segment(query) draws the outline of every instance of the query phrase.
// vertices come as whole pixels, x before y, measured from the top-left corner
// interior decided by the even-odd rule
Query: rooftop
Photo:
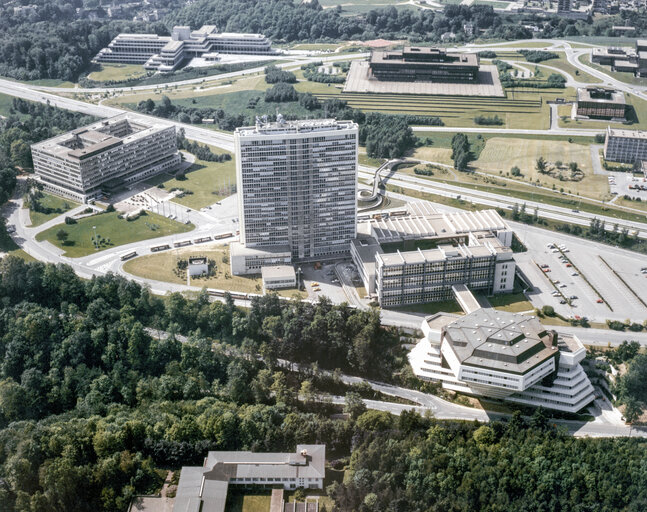
[[[552,342],[555,334],[546,330],[534,316],[526,316],[519,313],[511,313],[490,309],[479,309],[452,322],[443,329],[443,336],[462,365],[482,367],[517,374],[524,374],[555,355],[558,349]]]
[[[294,279],[296,276],[295,271],[293,266],[289,265],[278,265],[274,266],[263,266],[261,269],[262,280],[271,279],[290,278]]]
[[[289,245],[282,245],[259,247],[253,247],[247,246],[239,242],[232,242],[230,245],[230,253],[232,257],[237,256],[256,256],[260,257],[265,256],[275,256],[281,255],[291,256],[291,250]]]
[[[577,89],[577,98],[578,102],[583,101],[599,103],[604,103],[625,104],[625,97],[623,92],[618,90],[601,87],[586,87]]]
[[[608,136],[613,137],[625,138],[642,139],[647,139],[647,131],[632,130],[618,129],[614,129],[608,126],[607,130]]]
[[[372,53],[370,59],[371,64],[408,63],[413,62],[429,64],[433,66],[439,64],[459,66],[479,66],[478,55],[471,53],[466,53],[448,52],[445,48],[423,47],[406,46],[400,50],[377,50]]]
[[[70,160],[82,160],[116,146],[129,143],[172,125],[161,121],[150,121],[134,114],[124,113],[54,137],[33,145],[32,148]]]
[[[332,131],[357,129],[357,124],[351,121],[338,121],[334,119],[293,120],[285,120],[279,113],[279,120],[275,122],[269,122],[261,118],[257,117],[255,126],[237,128],[234,133],[236,137],[254,137],[260,135],[276,135],[296,133],[304,133],[324,131]]]

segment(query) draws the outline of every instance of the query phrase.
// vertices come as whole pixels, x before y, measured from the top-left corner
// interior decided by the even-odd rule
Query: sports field
[[[195,226],[180,223],[150,212],[132,221],[118,218],[118,212],[106,212],[78,220],[77,224],[69,225],[62,223],[52,227],[36,235],[36,241],[47,241],[64,250],[64,255],[70,257],[80,257],[113,247],[139,241],[191,231]],[[61,229],[67,233],[67,239],[60,240],[57,235]],[[98,249],[96,248],[93,239],[96,231],[98,242]]]

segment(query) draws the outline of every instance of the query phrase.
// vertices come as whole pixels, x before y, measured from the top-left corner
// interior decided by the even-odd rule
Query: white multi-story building
[[[162,172],[175,172],[180,164],[180,157],[177,147],[176,131],[173,125],[160,121],[150,121],[134,114],[126,113],[46,140],[31,146],[34,168],[37,178],[47,191],[82,202],[89,200]]]
[[[366,289],[370,295],[376,295],[381,306],[386,307],[446,300],[452,298],[454,285],[465,284],[470,290],[480,290],[489,294],[508,293],[513,290],[516,265],[510,247],[514,233],[495,210],[453,213],[440,213],[427,202],[416,202],[407,204],[406,211],[389,214],[382,218],[373,218],[362,221],[358,226],[359,237],[351,242],[351,255]]]
[[[287,490],[294,490],[298,488],[311,489],[322,489],[325,476],[325,445],[298,445],[295,453],[254,453],[247,451],[219,452],[209,452],[202,467],[182,467],[173,512],[224,512],[228,488],[231,484],[238,487],[273,488],[280,486]]]
[[[576,336],[563,335],[545,328],[535,317],[489,309],[480,309],[463,316],[441,313],[426,318],[422,323],[423,337],[408,355],[414,374],[425,380],[440,382],[444,388],[475,396],[500,399],[521,404],[576,413],[594,401],[594,389],[580,364],[586,353],[584,346]]]
[[[315,261],[348,255],[350,242],[356,235],[357,164],[358,128],[354,122],[333,120],[285,121],[279,114],[279,121],[271,123],[257,122],[256,126],[239,128],[234,132],[240,227],[240,244],[232,244],[231,255],[232,274],[257,273],[264,264],[290,263],[284,259],[287,247],[291,261]]]
[[[608,127],[607,130],[604,148],[604,156],[607,160],[616,162],[629,163],[631,164],[642,161],[647,161],[647,131],[616,129]]]
[[[228,54],[263,55],[271,55],[274,51],[271,46],[271,41],[262,34],[219,33],[216,26],[206,25],[199,29],[192,32],[188,26],[174,26],[171,36],[159,36],[155,34],[120,34],[113,39],[108,46],[100,51],[95,58],[97,62],[143,64],[146,69],[168,72],[173,71],[179,67],[186,59],[219,53]]]

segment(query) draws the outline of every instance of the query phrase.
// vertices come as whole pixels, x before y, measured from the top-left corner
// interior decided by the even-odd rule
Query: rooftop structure
[[[626,104],[623,92],[608,88],[593,86],[577,89],[577,104],[576,111],[578,117],[584,117],[605,118],[622,120],[625,118]]]
[[[261,274],[264,291],[275,289],[295,288],[297,284],[296,274],[293,266],[289,265],[277,265],[275,266],[263,266],[261,269]]]
[[[278,122],[266,122],[258,119],[255,126],[238,128],[234,134],[238,188],[241,244],[259,251],[277,252],[275,248],[288,246],[292,261],[315,261],[348,255],[350,242],[356,233],[357,159],[358,127],[354,122],[329,119],[306,121],[285,121],[280,114]],[[254,273],[260,270],[234,258],[237,251],[232,250],[232,273]]]
[[[534,406],[539,406],[569,412],[577,412],[594,400],[593,386],[579,364],[585,355],[584,346],[575,336],[561,335],[544,327],[536,317],[490,309],[479,309],[463,316],[441,313],[428,317],[422,322],[423,337],[408,356],[414,372],[421,379],[441,382],[444,388],[477,396],[493,398]]]
[[[209,452],[202,467],[183,467],[174,504],[173,512],[224,512],[229,484],[244,487],[269,488],[280,486],[288,490],[294,490],[298,488],[313,489],[322,489],[325,475],[325,445],[298,445],[295,453],[254,453],[247,451]]]
[[[647,160],[647,131],[617,129],[607,128],[604,150],[604,158],[610,161],[634,164],[641,161]]]
[[[177,148],[175,127],[163,121],[152,121],[135,114],[125,113],[46,140],[31,146],[35,172],[39,180],[48,191],[83,202],[107,193],[121,186],[137,182],[159,173],[167,171],[175,172],[180,164],[180,157]]]
[[[464,285],[473,290],[482,290],[488,293],[505,293],[511,291],[514,285],[515,265],[511,248],[513,233],[496,211],[490,210],[476,212],[444,213],[438,212],[427,202],[408,203],[405,212],[394,212],[386,216],[361,221],[358,225],[358,237],[351,245],[351,255],[360,275],[369,294],[375,294],[383,307],[445,300],[453,297],[453,285]]]
[[[175,71],[186,59],[208,55],[212,61],[215,53],[236,54],[272,55],[271,41],[261,34],[219,33],[215,25],[206,25],[197,30],[193,31],[187,26],[174,26],[171,36],[159,36],[155,34],[133,34],[123,33],[115,37],[108,46],[100,51],[94,59],[98,62],[111,62],[141,64],[147,69],[165,72]]]
[[[470,82],[478,80],[479,60],[476,54],[448,52],[444,49],[440,48],[406,46],[401,50],[374,51],[371,55],[369,65],[373,77],[382,81],[421,81],[444,82]]]

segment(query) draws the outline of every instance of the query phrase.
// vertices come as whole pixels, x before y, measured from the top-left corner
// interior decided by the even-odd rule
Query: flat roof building
[[[278,121],[270,123],[257,120],[256,126],[239,128],[234,132],[241,245],[258,252],[267,251],[275,254],[277,246],[288,248],[292,261],[316,261],[348,255],[350,241],[356,236],[356,220],[358,127],[354,122],[329,119],[305,121],[286,121],[279,115]],[[238,248],[231,254],[232,273],[255,272],[250,265],[235,260]]]
[[[155,34],[131,34],[125,33],[117,35],[106,48],[102,49],[97,55],[94,60],[98,62],[109,62],[141,64],[147,69],[165,72],[175,71],[187,58],[207,56],[212,60],[215,53],[236,54],[269,55],[273,53],[270,40],[261,34],[225,33],[219,33],[215,25],[205,25],[199,29],[192,32],[188,26],[174,26],[171,36],[159,36]]]
[[[293,265],[279,265],[275,266],[263,266],[261,269],[261,274],[264,293],[270,290],[278,289],[296,288],[297,284],[297,280],[295,271]]]
[[[440,313],[426,318],[422,323],[423,337],[410,353],[409,358],[414,373],[424,380],[441,382],[444,388],[480,397],[494,398],[536,407],[540,406],[567,412],[578,412],[594,400],[594,389],[580,364],[586,353],[584,346],[575,336],[561,335],[544,327],[536,317],[485,308],[481,308],[463,316],[445,313]]]
[[[421,81],[444,82],[472,82],[478,80],[479,70],[479,56],[475,54],[448,52],[444,49],[440,48],[406,46],[401,50],[376,50],[371,54],[369,65],[372,76],[378,80],[385,81]]]
[[[647,131],[616,129],[609,127],[607,129],[604,148],[604,156],[606,160],[617,162],[634,164],[640,161],[647,160]]]
[[[360,275],[369,294],[375,294],[381,306],[386,307],[447,300],[454,296],[454,285],[465,285],[472,290],[481,290],[487,293],[507,293],[513,289],[516,266],[511,248],[513,232],[495,210],[484,210],[475,212],[443,213],[436,211],[431,204],[424,202],[408,203],[404,214],[389,214],[378,219],[369,219],[358,223],[358,238],[351,243],[351,255]]]
[[[625,101],[624,92],[602,87],[591,86],[577,89],[577,103],[576,112],[578,117],[593,118],[601,118],[623,120],[625,119],[626,102]]]
[[[325,475],[325,445],[298,445],[295,453],[255,453],[247,451],[209,452],[202,467],[183,467],[181,473],[174,505],[173,512],[224,512],[229,485],[246,488],[271,488],[280,486],[287,490],[294,490],[298,488],[311,489],[322,489]]]
[[[151,121],[135,114],[125,113],[43,141],[31,146],[34,168],[37,178],[47,191],[82,202],[107,194],[125,185],[137,182],[162,172],[175,172],[181,163],[177,146],[175,126],[162,121]]]

